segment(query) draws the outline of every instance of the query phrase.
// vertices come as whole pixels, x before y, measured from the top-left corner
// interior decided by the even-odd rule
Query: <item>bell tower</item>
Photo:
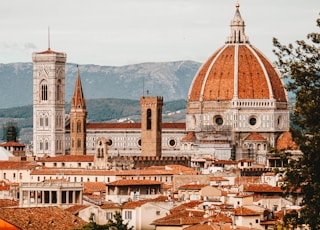
[[[157,96],[140,96],[141,116],[141,156],[161,156],[162,142],[162,115],[163,97]]]
[[[87,119],[86,102],[83,93],[81,81],[80,76],[79,67],[78,69],[78,74],[76,80],[73,97],[72,97],[70,113],[70,140],[71,144],[70,151],[70,155],[86,155],[86,117]]]
[[[64,53],[52,51],[49,47],[48,50],[32,54],[33,64],[33,151],[36,156],[50,156],[61,155],[65,153],[65,67],[67,55]]]

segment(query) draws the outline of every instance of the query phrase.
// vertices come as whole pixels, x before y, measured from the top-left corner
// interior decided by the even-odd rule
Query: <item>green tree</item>
[[[283,188],[286,195],[295,195],[297,191],[301,191],[303,199],[301,204],[302,208],[300,216],[290,217],[291,221],[296,218],[297,223],[303,223],[308,224],[311,229],[320,229],[320,46],[320,34],[314,32],[307,35],[307,42],[303,40],[299,40],[294,44],[283,45],[275,38],[272,40],[275,47],[274,52],[277,56],[277,60],[276,64],[280,71],[283,77],[288,79],[287,89],[295,93],[296,97],[292,120],[294,125],[292,129],[293,138],[303,153],[303,158],[290,162],[286,170],[286,175]],[[318,29],[320,28],[320,18],[316,20]]]
[[[123,220],[120,212],[115,212],[114,216],[113,214],[113,219],[108,220],[108,223],[104,225],[100,225],[94,222],[94,220],[92,217],[92,221],[86,224],[79,229],[84,230],[133,230],[133,227],[128,227],[128,223],[123,223],[124,220]]]
[[[109,220],[106,226],[109,228],[106,228],[112,230],[110,229],[125,230],[131,230],[134,228],[132,227],[128,227],[128,223],[123,223],[123,220],[121,215],[120,212],[115,212],[114,217],[113,215],[114,220],[112,219]]]
[[[17,140],[19,136],[19,130],[16,123],[12,121],[8,121],[5,126],[4,124],[3,127],[3,140],[5,140],[7,142],[17,142]]]

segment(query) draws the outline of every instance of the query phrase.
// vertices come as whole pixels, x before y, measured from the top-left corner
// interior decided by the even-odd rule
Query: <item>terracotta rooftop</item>
[[[210,176],[210,181],[229,181],[229,180],[223,177],[213,176],[211,178]]]
[[[19,200],[7,199],[0,199],[0,207],[7,207],[18,206],[19,204]]]
[[[282,187],[267,185],[269,184],[247,184],[249,185],[245,185],[243,189],[244,192],[264,193],[281,193],[284,191],[280,188]]]
[[[0,219],[1,219],[21,229],[27,230],[42,229],[62,230],[78,228],[87,223],[80,218],[73,215],[69,212],[57,207],[37,207],[33,208],[0,208]]]
[[[49,48],[47,50],[40,52],[36,53],[39,54],[57,54],[60,52],[56,52],[52,50]]]
[[[5,147],[24,147],[27,145],[17,142],[4,142],[6,143],[1,143],[0,146]]]
[[[136,209],[134,208],[139,207],[142,206],[144,204],[151,202],[163,202],[168,201],[168,197],[166,196],[159,196],[153,199],[148,199],[136,201],[127,202],[122,205],[122,209]]]
[[[195,200],[193,201],[186,202],[178,206],[171,209],[170,212],[173,213],[180,212],[187,209],[194,208],[203,203],[203,201]]]
[[[182,141],[189,142],[194,142],[196,139],[195,134],[192,130],[191,132],[188,132],[188,134],[182,138]]]
[[[177,189],[193,190],[199,190],[203,188],[204,187],[208,186],[208,184],[186,184],[181,186]]]
[[[41,162],[93,162],[94,160],[94,155],[62,155],[64,156],[47,157],[43,157],[36,161]]]
[[[141,123],[113,123],[109,122],[111,123],[87,123],[87,124],[86,128],[89,129],[141,129]],[[181,129],[185,130],[186,126],[186,124],[184,123],[169,122],[165,123],[162,123],[162,129]]]
[[[19,169],[23,169],[28,170],[33,169],[40,166],[33,162],[26,162],[8,161],[0,161],[0,169],[4,170],[4,169],[8,170]]]
[[[69,169],[44,168],[33,170],[30,175],[66,175],[94,175],[117,176],[131,176],[142,175],[140,176],[147,175],[175,175],[183,173],[185,175],[192,175],[197,174],[195,170],[191,168],[179,165],[166,165],[168,166],[158,167],[156,169],[152,168],[141,169],[137,170],[123,170],[119,171],[107,170],[93,170],[75,169],[77,168]],[[0,163],[0,170],[1,168],[1,161]]]
[[[80,211],[90,206],[86,205],[74,205],[70,207],[65,209],[64,210],[69,212],[73,214],[73,215],[77,215],[79,212]]]
[[[256,212],[252,210],[241,206],[242,207],[238,207],[234,209],[234,215],[237,216],[260,216],[260,213]]]
[[[197,224],[206,220],[206,219],[208,219],[203,217],[205,213],[204,212],[203,210],[198,211],[192,210],[184,210],[175,213],[171,213],[171,214],[164,217],[156,220],[152,223],[153,225],[162,226],[173,226],[190,225]]]
[[[217,160],[212,163],[215,165],[221,164],[228,165],[228,164],[231,165],[235,165],[238,163],[236,161],[230,160]]]
[[[103,203],[101,207],[103,209],[120,209],[121,208],[119,204],[117,203]]]
[[[295,142],[293,141],[291,132],[288,131],[283,133],[278,137],[276,145],[276,148],[279,150],[288,149],[293,150],[297,150],[298,148]]]
[[[105,193],[106,191],[106,184],[103,182],[85,182],[83,183],[84,187],[84,192],[82,193],[87,194],[91,194],[95,192],[101,192]]]
[[[254,184],[260,184],[261,182],[261,177],[259,176],[243,176],[239,177],[236,177],[235,180],[235,185],[239,185]]]
[[[253,140],[251,141],[266,141],[266,138],[261,135],[260,134],[256,132],[253,132],[249,134],[245,139],[245,140],[249,141]]]
[[[138,185],[160,185],[164,183],[159,181],[145,180],[118,180],[113,182],[107,183],[107,186],[121,186]]]

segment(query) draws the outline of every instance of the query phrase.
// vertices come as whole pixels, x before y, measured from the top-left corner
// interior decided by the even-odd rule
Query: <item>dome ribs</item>
[[[246,45],[239,45],[238,66],[238,95],[239,99],[269,99],[269,93],[268,86],[265,74],[256,57]]]
[[[281,79],[280,79],[278,74],[274,68],[268,60],[255,48],[254,49],[255,51],[259,57],[263,64],[269,76],[273,92],[274,99],[279,102],[287,102],[286,92],[285,92]]]
[[[200,99],[200,95],[202,87],[202,84],[206,75],[207,71],[210,66],[210,65],[216,56],[218,52],[218,51],[212,55],[200,68],[191,86],[191,91],[189,95],[189,101],[199,101]]]
[[[233,72],[234,64],[233,66],[234,60],[234,46],[228,46],[219,56],[216,60],[212,67],[209,71],[210,71],[205,84],[203,95],[203,100],[208,101],[217,100],[231,100],[233,96],[233,89],[234,81]]]

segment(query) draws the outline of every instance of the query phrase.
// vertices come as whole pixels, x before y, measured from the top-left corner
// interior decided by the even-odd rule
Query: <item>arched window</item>
[[[150,130],[151,129],[151,125],[152,117],[151,109],[148,109],[147,112],[147,122],[146,120],[147,124],[147,130]]]
[[[77,142],[77,148],[81,148],[81,139],[78,139]]]
[[[48,115],[45,115],[45,125],[46,127],[49,126],[49,122]]]
[[[40,126],[41,128],[44,124],[43,120],[43,116],[41,114],[40,119],[40,121],[39,124],[40,122]]]
[[[59,79],[56,86],[56,99],[57,101],[61,100],[61,80]]]
[[[45,140],[45,150],[48,150],[49,149],[49,145],[48,140]]]
[[[41,98],[42,101],[47,101],[48,99],[48,87],[46,81],[43,81],[41,84],[40,88]]]
[[[41,140],[39,145],[39,149],[42,150],[43,150],[43,141]]]
[[[81,121],[77,121],[77,133],[80,133],[81,131]]]

